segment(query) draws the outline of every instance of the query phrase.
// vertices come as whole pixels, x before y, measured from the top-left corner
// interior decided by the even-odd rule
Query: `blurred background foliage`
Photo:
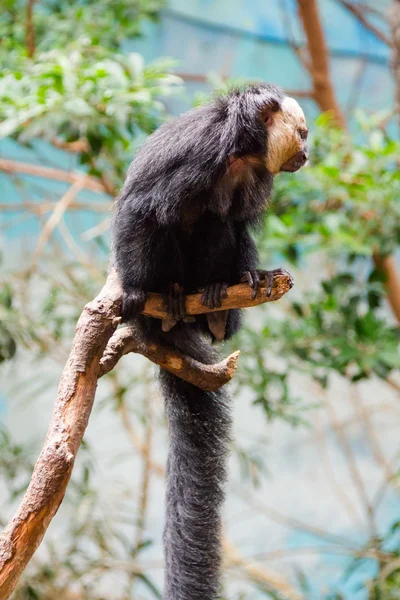
[[[296,288],[277,305],[249,310],[244,330],[230,345],[241,350],[240,368],[231,387],[246,409],[238,409],[251,434],[236,434],[232,465],[237,505],[230,509],[231,516],[250,510],[257,540],[252,551],[239,543],[247,524],[234,544],[226,538],[226,598],[393,600],[400,597],[399,507],[379,513],[387,495],[398,500],[399,448],[385,442],[385,424],[373,421],[385,405],[390,423],[399,426],[399,339],[400,301],[395,258],[400,240],[400,204],[399,143],[390,103],[380,112],[353,111],[350,128],[338,128],[337,107],[310,122],[311,164],[297,174],[277,177],[273,202],[262,231],[256,233],[264,266],[286,266],[295,273]],[[100,288],[108,266],[110,209],[137,145],[174,111],[174,102],[186,97],[184,81],[227,84],[218,72],[205,81],[174,72],[180,64],[164,57],[147,63],[141,54],[126,50],[124,43],[147,32],[149,23],[165,17],[159,0],[100,1],[4,0],[0,23],[0,169],[3,248],[0,299],[0,369],[6,385],[0,399],[0,435],[1,521],[5,524],[27,485],[49,413],[61,367],[67,355],[80,309]],[[93,435],[86,438],[63,507],[15,593],[15,600],[161,598],[162,567],[160,541],[162,494],[166,437],[163,411],[153,381],[153,369],[140,357],[129,356],[102,383],[92,423]],[[351,480],[331,472],[326,475],[345,505],[357,504],[354,519],[341,528],[330,522],[330,533],[313,522],[298,521],[293,503],[293,472],[286,474],[284,505],[292,508],[286,518],[262,504],[263,495],[274,486],[287,455],[274,465],[273,458],[280,448],[273,434],[296,440],[292,426],[328,440],[333,433]],[[264,514],[304,535],[296,546],[289,535],[282,550],[272,550],[268,537],[259,539],[257,525]],[[113,453],[113,442],[106,443],[108,466],[102,465],[96,447],[112,433],[126,436],[127,447]],[[37,431],[18,419],[28,399],[43,425]],[[355,4],[369,24],[383,21],[375,6]],[[330,566],[322,582],[313,568],[320,559]],[[326,498],[314,496],[310,510],[317,513]],[[367,454],[376,464],[377,476],[370,480]],[[294,8],[288,16],[296,30],[301,22]],[[308,550],[318,557],[302,564],[301,553]],[[282,559],[296,547],[299,555],[289,563]],[[345,562],[331,564],[327,556],[344,555]],[[82,169],[88,176],[80,187],[76,175]],[[289,39],[294,56],[299,53],[298,43]],[[356,435],[346,421],[360,426]],[[327,419],[319,433],[315,422]],[[350,416],[341,408],[354,407]],[[314,92],[313,104],[322,107]]]

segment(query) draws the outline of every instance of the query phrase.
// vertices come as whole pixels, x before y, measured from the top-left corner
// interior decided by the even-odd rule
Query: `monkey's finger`
[[[209,285],[207,289],[207,304],[208,308],[213,309],[215,308],[214,303],[214,294],[213,285]]]
[[[164,307],[168,314],[168,315],[172,316],[174,311],[173,302],[173,285],[171,282],[168,286],[167,292],[163,295],[164,303]]]
[[[183,292],[181,292],[179,298],[179,308],[180,318],[182,319],[184,318],[186,314],[185,303],[185,296]]]
[[[213,291],[213,286],[211,285],[207,285],[209,286],[206,286],[205,290],[202,296],[202,304],[207,307],[207,308],[212,309],[214,308]]]
[[[176,282],[173,286],[173,303],[174,317],[178,320],[180,320],[184,315],[181,306],[182,306],[183,296],[183,288],[177,283]]]
[[[221,299],[226,299],[227,297],[227,289],[228,285],[227,283],[223,283],[222,286],[221,293],[220,295]]]
[[[171,287],[171,296],[172,314],[175,320],[178,320],[178,309],[179,305],[178,298],[178,290],[177,285],[175,282]]]
[[[201,304],[208,307],[208,288],[206,287],[203,292],[201,298]]]
[[[245,276],[246,274],[247,281],[250,287],[253,288],[254,286],[254,280],[252,271],[246,271]]]
[[[260,282],[260,277],[258,271],[254,271],[253,274],[253,286],[252,299],[255,299],[256,296],[259,288]]]
[[[272,292],[273,285],[274,279],[274,272],[270,271],[266,271],[266,274],[265,274],[267,286],[266,287],[266,291],[265,295],[269,298],[271,296]]]
[[[221,306],[221,298],[222,284],[220,283],[215,283],[213,287],[213,299],[214,307],[216,308],[220,308]]]
[[[174,290],[171,296],[171,315],[175,320],[179,320],[176,318],[178,317],[177,312],[177,300]]]

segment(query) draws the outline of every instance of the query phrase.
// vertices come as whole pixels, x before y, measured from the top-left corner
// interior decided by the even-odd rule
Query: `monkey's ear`
[[[267,127],[271,125],[273,121],[273,115],[280,110],[281,106],[278,100],[272,99],[265,104],[264,105],[261,110],[261,117],[263,121]]]

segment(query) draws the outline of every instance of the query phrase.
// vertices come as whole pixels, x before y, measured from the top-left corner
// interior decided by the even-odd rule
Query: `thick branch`
[[[78,322],[70,356],[62,374],[53,414],[43,449],[35,466],[29,487],[16,514],[0,537],[0,599],[5,600],[12,594],[19,578],[41,541],[64,496],[71,474],[75,458],[89,419],[96,391],[98,378],[111,370],[126,352],[138,352],[180,377],[207,390],[214,390],[228,382],[235,371],[238,351],[216,365],[204,365],[182,354],[155,344],[145,345],[131,328],[115,331],[120,321],[122,291],[116,271],[111,271],[104,287],[96,299],[86,305]],[[280,275],[275,277],[271,298],[266,299],[261,290],[253,301],[250,288],[245,284],[228,288],[228,296],[221,308],[253,306],[269,300],[277,300],[292,287],[291,275]],[[158,318],[163,318],[162,297],[152,293],[145,307],[146,313]],[[200,304],[200,294],[187,297],[188,314],[207,312]]]
[[[77,324],[76,333],[69,358],[62,375],[52,418],[44,446],[35,467],[29,487],[16,514],[0,538],[0,599],[6,600],[12,592],[22,572],[40,543],[63,498],[69,480],[76,455],[89,419],[95,394],[99,372],[99,363],[107,343],[116,328],[121,307],[121,292],[117,276],[114,272],[109,277],[98,297],[86,306]]]
[[[253,307],[264,303],[278,300],[291,289],[293,282],[291,275],[288,272],[280,274],[275,274],[273,288],[270,297],[266,297],[265,290],[266,283],[262,282],[255,298],[251,297],[252,291],[250,287],[245,283],[227,287],[227,297],[222,303],[220,308],[214,309],[209,309],[201,304],[201,294],[192,294],[186,296],[186,310],[187,314],[192,315],[203,314],[227,309]],[[159,294],[149,293],[147,302],[143,311],[145,315],[160,319],[164,319],[169,316],[165,310],[163,297]]]

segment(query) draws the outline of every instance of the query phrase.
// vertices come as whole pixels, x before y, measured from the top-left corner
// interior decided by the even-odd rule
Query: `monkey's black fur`
[[[245,272],[258,269],[257,250],[247,230],[261,219],[271,192],[273,178],[263,163],[268,149],[268,131],[259,113],[263,109],[278,110],[283,96],[277,87],[261,84],[233,91],[209,105],[193,110],[162,126],[147,140],[134,159],[118,201],[114,223],[114,253],[123,288],[123,315],[125,320],[135,317],[146,339],[163,341],[204,363],[216,362],[215,352],[203,336],[210,336],[207,319],[200,315],[193,324],[180,321],[168,332],[161,331],[161,321],[140,315],[147,291],[165,293],[171,282],[180,284],[186,294],[219,282],[235,284]],[[161,370],[161,381],[165,397],[171,442],[168,463],[167,505],[165,533],[166,578],[165,600],[214,600],[218,597],[220,561],[220,509],[224,494],[225,464],[230,432],[229,402],[225,391],[208,393]],[[262,159],[249,165],[244,175],[235,180],[227,174],[230,159],[250,156]],[[225,338],[232,336],[240,328],[240,310],[231,310],[228,315]]]
[[[226,463],[231,425],[229,398],[224,390],[208,393],[162,370],[161,378],[170,433],[170,447],[167,472],[168,480],[166,499],[166,519],[164,538],[166,563],[165,596],[168,600],[213,600],[218,596],[219,584],[221,527],[220,522],[220,510],[224,497],[223,487],[226,476]],[[185,327],[179,324],[171,331],[175,345],[204,363],[214,363],[217,357],[206,342],[199,340],[197,335],[188,335]]]

